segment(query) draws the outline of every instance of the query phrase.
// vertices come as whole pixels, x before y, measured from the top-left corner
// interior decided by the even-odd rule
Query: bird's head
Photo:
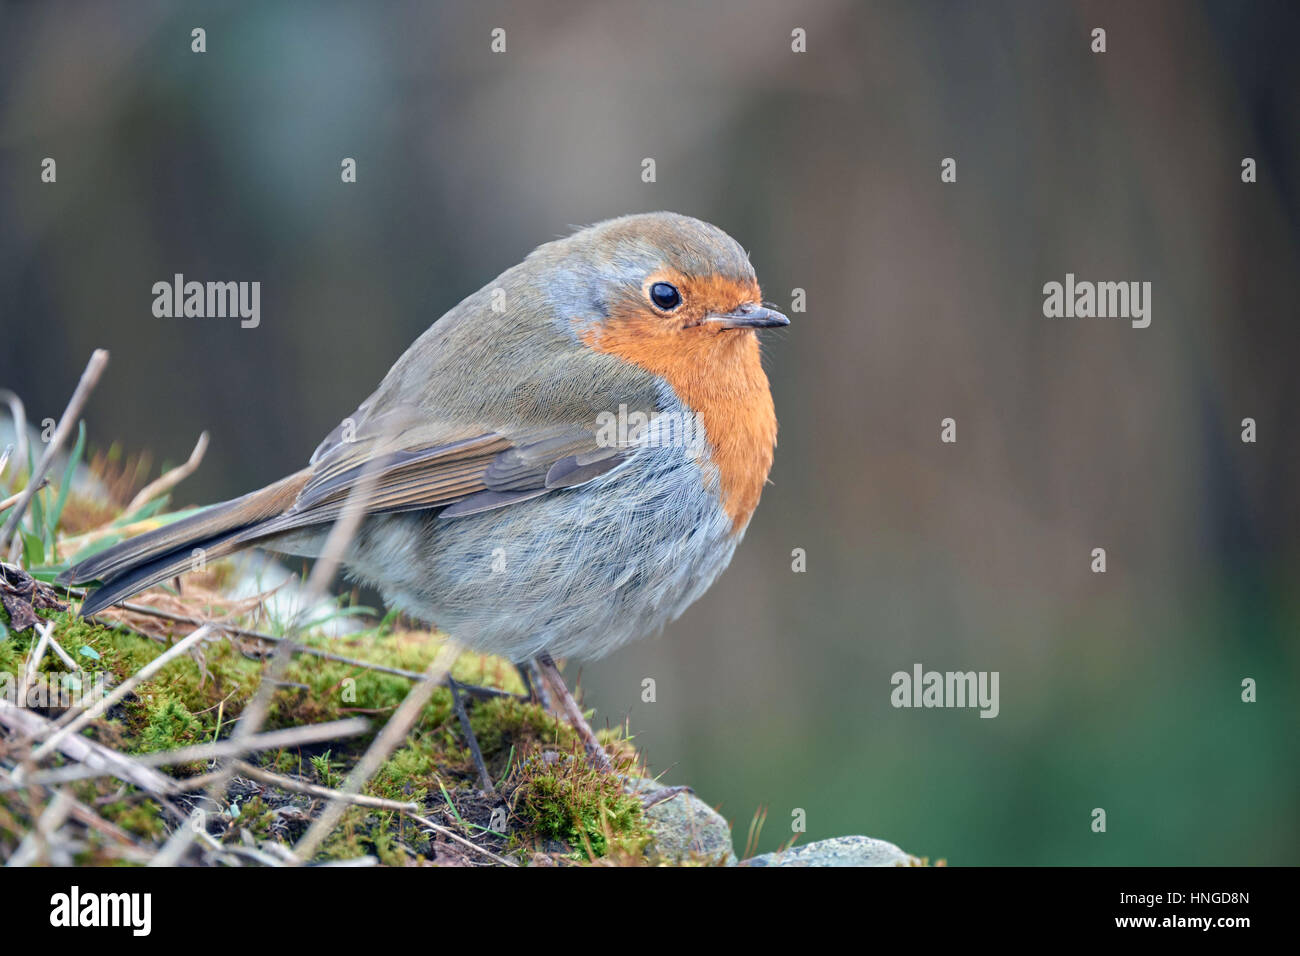
[[[571,237],[569,255],[583,276],[592,301],[583,332],[588,343],[620,341],[639,352],[656,349],[704,354],[754,339],[754,330],[789,325],[788,317],[763,303],[760,288],[747,254],[733,238],[717,227],[692,217],[663,212],[627,216],[601,223]]]
[[[744,528],[757,503],[772,462],[777,426],[769,384],[763,371],[756,330],[789,325],[788,318],[763,302],[754,270],[744,249],[721,229],[695,218],[669,213],[626,216],[592,226],[555,245],[565,261],[559,271],[570,278],[572,328],[583,345],[653,374],[666,383],[702,423],[721,482],[722,494],[736,529]]]

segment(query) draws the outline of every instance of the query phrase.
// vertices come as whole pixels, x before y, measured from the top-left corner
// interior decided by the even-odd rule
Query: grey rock
[[[864,836],[848,836],[819,841],[780,852],[760,855],[744,862],[744,866],[880,867],[913,865],[920,862],[892,843]]]
[[[644,812],[647,825],[653,835],[651,851],[667,859],[676,861],[693,858],[718,860],[728,866],[736,863],[729,823],[711,807],[692,793],[683,792],[652,806]],[[663,785],[650,780],[635,778],[624,781],[628,792],[646,794],[659,789]]]

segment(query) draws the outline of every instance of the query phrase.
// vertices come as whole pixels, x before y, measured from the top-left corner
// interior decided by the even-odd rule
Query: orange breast
[[[724,507],[732,522],[733,533],[744,529],[758,503],[773,460],[777,423],[768,381],[762,367],[758,338],[752,330],[720,330],[705,326],[682,328],[665,324],[662,317],[637,313],[611,317],[611,321],[588,329],[583,338],[590,347],[619,357],[666,380],[702,423],[719,476]]]

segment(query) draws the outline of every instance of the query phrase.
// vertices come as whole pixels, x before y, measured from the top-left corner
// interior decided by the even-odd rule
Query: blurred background
[[[670,209],[718,223],[749,249],[767,297],[785,306],[804,288],[808,309],[764,345],[782,430],[772,482],[729,573],[668,632],[582,669],[582,688],[603,722],[627,720],[653,767],[722,808],[743,847],[751,818],[767,808],[760,850],[790,839],[793,812],[806,811],[808,840],[861,832],[954,864],[1247,864],[1300,862],[1298,399],[1300,265],[1300,7],[1282,3],[865,3],[843,0],[590,3],[55,3],[0,6],[0,384],[22,395],[30,418],[58,417],[93,347],[113,356],[86,416],[92,445],[151,451],[159,463],[183,461],[202,429],[213,435],[205,463],[176,493],[178,506],[229,498],[297,469],[424,327],[537,245],[578,225],[629,212]],[[1070,272],[1082,279],[1152,282],[1152,324],[1044,318],[1041,286]],[[890,674],[913,667],[1000,672],[1000,715],[890,707]],[[152,284],[186,278],[262,282],[261,326],[242,330],[237,320],[154,318]],[[39,181],[44,157],[57,159],[57,185]],[[957,420],[957,443],[939,442],[942,418]],[[357,183],[340,182],[342,158],[357,159]],[[1242,157],[1258,162],[1258,183],[1241,182]],[[940,183],[943,158],[957,159],[957,183]],[[1107,30],[1107,53],[1090,52],[1092,28]],[[1107,573],[1089,571],[1094,547],[1107,549]],[[207,30],[207,53],[191,53],[192,28]],[[1258,681],[1258,703],[1240,702],[1245,677]],[[1241,442],[1242,418],[1256,419],[1258,442]],[[657,702],[641,702],[643,678],[657,680]],[[791,572],[792,549],[806,549],[807,572]],[[1096,807],[1107,810],[1107,833],[1089,829]],[[807,53],[791,52],[793,29],[806,30]],[[656,159],[657,182],[641,181],[643,158]],[[506,53],[489,51],[496,27],[506,30]]]

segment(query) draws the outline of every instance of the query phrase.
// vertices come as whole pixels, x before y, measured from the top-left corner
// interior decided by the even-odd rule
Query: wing
[[[249,530],[248,540],[338,519],[354,489],[364,489],[364,510],[378,514],[440,508],[448,519],[500,508],[557,490],[579,486],[618,467],[638,451],[636,446],[605,446],[598,441],[596,430],[588,424],[547,427],[509,436],[488,432],[424,447],[409,447],[409,433],[382,438],[341,440],[315,459],[310,475],[293,505],[280,515]]]

